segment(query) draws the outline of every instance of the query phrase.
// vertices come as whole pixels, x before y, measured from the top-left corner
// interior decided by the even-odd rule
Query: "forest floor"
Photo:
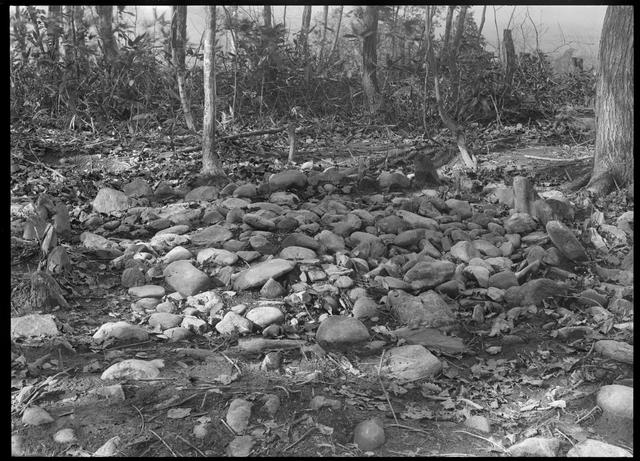
[[[135,178],[143,178],[153,187],[164,181],[174,192],[157,199],[131,199],[129,205],[158,210],[184,202],[200,164],[197,138],[156,136],[119,138],[41,129],[12,130],[11,177],[12,454],[36,456],[214,456],[480,456],[537,455],[563,456],[589,439],[602,441],[633,453],[633,422],[599,406],[602,389],[613,384],[633,388],[633,269],[633,219],[618,219],[633,209],[633,191],[619,190],[600,200],[562,188],[590,168],[593,145],[538,145],[512,134],[512,143],[478,153],[478,173],[465,173],[446,166],[440,171],[444,184],[424,189],[404,186],[370,192],[359,189],[358,158],[367,157],[374,181],[382,170],[412,172],[410,164],[389,154],[386,146],[402,142],[363,131],[354,133],[303,139],[297,165],[285,163],[285,144],[266,147],[271,142],[239,141],[222,147],[225,169],[236,184],[265,182],[270,174],[315,162],[307,177],[333,166],[346,173],[338,184],[320,183],[293,190],[298,202],[285,190],[278,205],[282,210],[325,210],[303,230],[318,240],[320,231],[333,229],[356,209],[363,222],[358,230],[373,233],[375,227],[385,247],[381,255],[364,255],[366,271],[351,260],[348,272],[335,272],[345,264],[336,251],[318,251],[317,261],[298,262],[295,270],[278,279],[286,292],[270,302],[285,312],[270,346],[247,351],[240,340],[264,337],[256,324],[249,333],[221,334],[213,326],[231,307],[264,305],[264,291],[235,289],[231,274],[251,266],[240,261],[227,267],[202,264],[194,238],[213,202],[223,215],[219,228],[229,228],[239,242],[266,235],[269,241],[242,248],[259,252],[260,261],[280,252],[282,242],[296,227],[267,233],[242,222],[234,224],[221,203],[230,196],[190,203],[186,210],[203,210],[179,232],[192,238],[182,245],[193,253],[192,263],[220,282],[215,292],[223,304],[218,315],[191,307],[186,296],[166,296],[176,307],[174,313],[206,320],[178,339],[148,323],[157,303],[140,307],[129,287],[149,283],[174,291],[162,273],[168,248],[148,244],[157,231],[135,219],[128,210],[105,217],[91,206],[99,190],[108,187],[121,190]],[[442,258],[466,267],[471,261],[453,250],[462,237],[488,225],[474,217],[482,213],[498,226],[507,226],[510,200],[494,191],[510,191],[514,176],[527,176],[539,193],[562,190],[573,211],[565,223],[580,239],[590,260],[555,270],[547,258],[532,267],[533,246],[547,252],[552,246],[542,224],[521,234],[511,252],[499,231],[494,241],[522,286],[542,278],[570,286],[567,293],[520,305],[505,302],[505,290],[492,286],[476,271],[459,268],[455,293],[437,289],[456,321],[440,325],[402,323],[389,300],[393,287],[413,301],[422,290],[410,289],[394,261],[407,261],[421,250],[416,243],[402,247],[394,239],[408,228],[380,229],[379,223],[403,208],[438,221],[432,245]],[[43,241],[23,239],[28,207],[44,192],[69,209],[71,233],[61,240],[71,264],[55,276],[69,307],[30,308],[32,275],[42,260]],[[376,302],[376,314],[361,317],[376,348],[318,346],[318,326],[330,314],[351,315],[354,301],[364,293]],[[385,360],[395,347],[421,343],[435,358],[439,371],[413,379],[399,379]],[[80,235],[86,231],[107,237],[128,259],[145,259],[144,271],[159,267],[160,275],[136,282],[124,281],[123,267],[113,263],[114,257],[81,244]],[[100,375],[112,365],[132,358],[164,361],[159,374],[103,380]],[[14,321],[25,315],[54,316],[56,334],[29,337]],[[357,425],[374,417],[383,429],[384,443],[373,437],[371,450],[353,440]],[[133,339],[93,336],[103,325],[122,320],[144,331]],[[603,353],[595,344],[609,339],[632,349],[630,354]],[[587,228],[600,229],[606,247],[595,248]],[[286,294],[307,291],[310,301],[298,304],[287,301]],[[407,326],[428,339],[403,339],[397,331]],[[478,226],[466,226],[472,220],[452,211],[468,205]],[[258,193],[245,201],[275,203],[273,196]],[[306,265],[326,273],[314,284]],[[358,260],[354,245],[342,253]],[[427,197],[436,207],[421,212]],[[145,243],[136,250],[125,250],[131,242]],[[230,406],[249,408],[247,413],[230,410]],[[501,259],[481,252],[480,259]],[[166,227],[185,223],[169,219]],[[260,216],[280,222],[266,211]],[[388,271],[376,271],[375,262]]]

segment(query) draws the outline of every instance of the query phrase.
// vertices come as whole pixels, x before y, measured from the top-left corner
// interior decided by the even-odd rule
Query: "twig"
[[[582,417],[577,420],[576,420],[575,424],[579,424],[588,418],[595,412],[598,410],[600,410],[600,407],[596,405],[595,407],[594,407]]]
[[[223,353],[221,352],[220,354],[231,364],[235,367],[239,374],[242,375],[242,373],[235,361],[233,361],[229,358]]]
[[[232,435],[236,436],[238,435],[228,424],[223,418],[220,418],[220,420],[225,427],[229,430]]]
[[[145,426],[145,422],[144,417],[141,411],[134,405],[131,406],[139,413],[139,414],[141,418],[141,427],[140,432],[141,434],[144,430]]]
[[[384,386],[380,376],[382,363],[385,352],[383,349],[381,356],[377,372],[377,376],[378,380],[391,411],[395,420],[396,424],[399,424],[397,418],[396,414],[391,403],[387,392]]]
[[[483,440],[490,443],[507,453],[507,451],[505,447],[498,443],[486,438],[472,433],[467,431],[461,430],[456,430],[452,432],[461,433],[463,433]]]
[[[591,155],[575,158],[569,159],[555,158],[551,158],[539,156],[528,155],[524,155],[525,158],[537,160],[542,160],[556,162],[574,162],[593,158],[593,156]]]
[[[192,448],[198,452],[201,456],[206,457],[206,456],[202,451],[178,434],[174,434],[174,435]]]
[[[431,434],[431,431],[428,431],[400,424],[390,424],[385,427],[396,427],[426,434]]]
[[[171,453],[172,453],[173,457],[178,457],[178,456],[173,450],[157,433],[150,429],[148,430],[163,443]]]
[[[283,451],[286,451],[292,448],[299,443],[308,436],[315,430],[318,428],[314,427],[316,426],[312,427],[307,431],[297,440],[291,444],[289,446],[285,447]]]

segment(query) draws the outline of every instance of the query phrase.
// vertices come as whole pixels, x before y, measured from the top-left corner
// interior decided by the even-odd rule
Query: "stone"
[[[167,329],[163,331],[163,335],[165,335],[169,340],[174,341],[178,341],[188,339],[193,336],[193,332],[189,329],[178,326],[176,327]]]
[[[438,224],[436,220],[429,217],[422,216],[407,210],[395,210],[396,215],[403,219],[410,227],[415,229],[419,228],[434,229],[438,229]]]
[[[274,221],[254,213],[248,213],[243,216],[242,221],[255,229],[269,231],[274,231],[276,228]]]
[[[127,340],[145,341],[148,339],[149,335],[147,331],[136,325],[132,325],[125,321],[119,321],[117,322],[107,322],[100,327],[93,336],[93,341],[100,343],[109,338],[115,338],[122,341]]]
[[[598,340],[594,346],[594,350],[607,358],[632,365],[634,360],[633,353],[634,351],[633,346],[621,341],[609,340]]]
[[[251,321],[240,315],[230,310],[223,318],[222,320],[215,325],[215,329],[222,335],[245,334],[251,332],[253,325]]]
[[[292,207],[299,203],[300,201],[299,197],[295,194],[282,191],[272,193],[269,197],[270,202],[277,205],[284,206]]]
[[[146,281],[144,272],[138,267],[129,267],[122,272],[121,279],[121,283],[123,287],[129,288],[135,286],[140,286],[144,285]]]
[[[441,260],[435,260],[433,261],[423,261],[419,262],[406,272],[403,278],[405,282],[419,281],[424,288],[432,288],[452,279],[455,269],[455,264],[449,261]]]
[[[459,241],[452,246],[450,252],[451,256],[456,260],[461,261],[467,263],[473,258],[481,257],[481,253],[468,241]]]
[[[471,218],[472,214],[470,203],[467,201],[455,199],[449,199],[444,202],[451,212],[452,213],[458,215],[461,220]]]
[[[345,250],[345,242],[343,237],[339,236],[332,232],[328,230],[324,230],[316,235],[315,239],[324,247],[331,252],[337,252]]]
[[[453,313],[447,304],[436,292],[431,290],[421,294],[420,296],[413,296],[400,290],[391,290],[387,296],[387,301],[390,306],[393,313],[403,325],[409,325],[419,324],[423,326],[436,328],[450,325],[454,323],[455,317]]]
[[[307,235],[300,233],[293,233],[284,238],[281,244],[283,248],[291,246],[303,247],[308,248],[315,251],[321,251],[321,243],[313,238]]]
[[[296,263],[292,261],[281,259],[273,259],[255,265],[239,273],[237,277],[233,281],[234,290],[244,290],[258,286],[262,286],[269,278],[275,279],[289,272],[295,267]]]
[[[632,453],[620,447],[593,439],[586,439],[576,444],[567,452],[566,457],[615,457],[633,457]]]
[[[11,338],[15,339],[23,337],[37,337],[56,336],[60,334],[55,322],[55,317],[50,314],[30,314],[19,317],[12,317],[10,321],[10,330]]]
[[[352,312],[354,318],[363,320],[378,316],[378,304],[372,298],[366,297],[360,297],[354,302]]]
[[[272,191],[283,190],[291,188],[302,188],[306,186],[307,182],[306,175],[300,171],[296,170],[286,170],[281,172],[273,174],[269,177],[269,185]]]
[[[536,223],[530,215],[526,213],[515,213],[506,219],[503,225],[507,233],[515,233],[520,234],[532,232],[536,229]]]
[[[148,323],[152,328],[160,330],[164,330],[176,327],[180,325],[182,321],[183,316],[175,314],[158,312],[153,314],[149,318]]]
[[[539,306],[542,304],[542,300],[553,297],[566,295],[568,290],[567,285],[546,278],[542,278],[529,281],[522,285],[508,288],[505,293],[505,300],[510,307],[534,305]]]
[[[500,249],[499,249],[489,241],[481,239],[476,239],[471,242],[473,247],[477,249],[480,253],[489,257],[498,257],[503,255]]]
[[[511,456],[519,457],[523,457],[527,456],[532,457],[556,457],[560,444],[559,440],[554,438],[536,437],[529,437],[509,447],[508,451]]]
[[[122,251],[120,249],[118,244],[97,234],[86,231],[80,235],[80,240],[84,247],[94,252],[99,256],[114,258],[122,255]]]
[[[244,209],[249,207],[250,203],[251,202],[240,198],[231,197],[226,199],[220,204],[224,207],[229,210],[236,208]]]
[[[255,444],[255,440],[253,436],[249,435],[243,436],[237,436],[233,438],[227,447],[226,451],[226,455],[230,457],[242,457],[244,458],[249,456],[253,447]]]
[[[489,287],[494,287],[499,288],[505,290],[511,287],[519,285],[515,273],[509,270],[505,270],[492,275],[489,277],[488,284]]]
[[[99,190],[92,204],[93,210],[97,212],[110,215],[125,211],[130,207],[129,197],[124,193],[115,189],[106,187]]]
[[[212,225],[196,232],[191,237],[191,242],[197,246],[216,247],[231,239],[233,235],[227,228],[219,225]]]
[[[234,197],[243,198],[253,198],[257,196],[257,189],[255,185],[251,183],[247,183],[239,186],[234,190],[233,195]]]
[[[160,234],[153,237],[150,242],[150,246],[157,252],[163,252],[171,250],[173,248],[187,244],[191,241],[188,236],[175,234]]]
[[[633,388],[628,386],[614,384],[610,385],[606,385],[601,387],[597,394],[596,401],[597,405],[606,413],[608,413],[616,417],[629,419],[631,424],[633,424]]]
[[[136,178],[123,186],[123,192],[129,197],[136,198],[143,197],[147,197],[153,195],[153,191],[147,181],[142,178]]]
[[[238,255],[230,251],[224,249],[210,248],[206,248],[198,252],[196,260],[200,264],[204,264],[211,263],[215,264],[219,266],[231,266],[235,264],[239,259]]]
[[[388,378],[403,381],[414,381],[420,379],[430,378],[434,376],[442,370],[442,363],[424,347],[420,345],[404,345],[389,349],[384,357],[383,364],[380,370],[380,374]]]
[[[383,423],[379,418],[373,418],[361,422],[354,428],[354,442],[361,451],[371,451],[377,449],[385,443],[385,435]]]
[[[394,239],[394,245],[400,246],[405,248],[413,246],[417,244],[425,237],[425,229],[412,229],[401,232]]]
[[[483,288],[487,288],[489,285],[489,278],[490,274],[489,270],[485,267],[480,266],[476,265],[469,265],[463,269],[463,273],[468,276],[473,277],[477,282],[479,287]]]
[[[164,269],[163,275],[167,284],[176,291],[185,297],[191,296],[206,290],[210,287],[211,281],[206,274],[193,266],[190,262],[182,260],[173,262]]]
[[[193,189],[186,194],[184,198],[184,202],[201,202],[199,201],[209,202],[213,201],[217,199],[219,195],[219,191],[217,187],[211,186],[201,186]]]
[[[560,252],[569,259],[575,262],[583,262],[588,260],[588,257],[583,247],[570,229],[567,228],[564,224],[559,221],[551,220],[546,225],[546,229],[550,239]]]
[[[260,293],[263,297],[270,298],[277,298],[286,294],[286,291],[282,285],[271,277],[263,286],[260,291]]]
[[[473,415],[466,418],[464,424],[468,427],[475,430],[486,433],[491,433],[491,428],[489,420],[485,417],[480,415]]]
[[[434,328],[425,328],[423,327],[416,329],[405,327],[392,331],[396,337],[401,338],[408,344],[413,345],[417,344],[425,347],[429,350],[437,350],[449,354],[461,354],[468,351],[461,338],[450,336],[446,336],[441,332]]]
[[[397,234],[408,229],[411,225],[399,216],[395,215],[390,215],[379,219],[376,223],[376,227],[380,233],[393,234]]]
[[[165,290],[162,286],[154,285],[142,285],[144,286],[131,287],[128,291],[129,296],[136,298],[161,298],[165,296]]]
[[[366,327],[361,321],[352,317],[340,316],[328,316],[320,325],[316,333],[316,341],[323,347],[333,347],[337,348],[354,346],[368,341],[370,337]]]
[[[279,254],[279,258],[290,260],[305,260],[316,259],[317,255],[315,251],[311,249],[303,247],[297,246],[288,246],[283,248]]]
[[[189,315],[185,315],[182,320],[180,327],[184,328],[191,331],[196,334],[201,335],[207,332],[209,328],[206,321],[197,317]]]
[[[190,226],[187,224],[180,224],[172,226],[160,230],[154,235],[170,234],[174,234],[181,235],[186,233],[190,231]]]
[[[280,309],[274,306],[260,306],[251,310],[246,314],[246,318],[255,324],[263,328],[273,324],[278,324],[284,322],[284,315]]]

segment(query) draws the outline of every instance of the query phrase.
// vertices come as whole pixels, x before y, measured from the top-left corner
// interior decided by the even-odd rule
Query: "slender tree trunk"
[[[457,63],[459,50],[464,30],[466,14],[469,5],[461,5],[456,22],[456,28],[449,56],[452,93],[452,99],[456,105],[455,111],[457,112],[458,99],[460,87],[459,74]]]
[[[432,46],[433,22],[433,18],[436,8],[435,6],[425,5],[425,54],[424,61],[425,69],[425,73],[423,89],[423,105],[422,109],[423,125],[423,129],[425,136],[427,133],[427,123],[428,101],[428,82],[429,70],[432,65],[431,58],[433,54]]]
[[[203,127],[203,136],[202,169],[201,171],[204,176],[221,177],[225,176],[221,161],[217,152],[216,139],[216,87],[215,64],[215,45],[216,23],[216,6],[207,5],[206,9],[204,47],[204,104]]]
[[[272,27],[272,17],[271,6],[269,5],[264,5],[263,8],[263,12],[264,26],[270,28]]]
[[[171,47],[173,64],[176,70],[177,81],[181,105],[184,115],[187,128],[192,131],[196,131],[193,118],[190,108],[190,102],[186,87],[185,74],[185,53],[186,31],[187,8],[186,4],[173,6],[171,29]]]
[[[99,35],[102,41],[102,44],[104,56],[107,63],[113,63],[117,57],[118,53],[117,45],[113,33],[112,25],[113,15],[113,5],[97,5],[96,7],[98,12],[99,28]]]
[[[634,6],[608,6],[604,21],[599,47],[596,95],[596,141],[593,173],[587,189],[596,194],[606,194],[613,186],[622,187],[633,183],[634,161],[634,46]]]
[[[321,47],[318,60],[320,65],[322,65],[326,40],[326,36],[328,23],[328,7],[326,4],[323,8],[323,27],[321,41]]]
[[[49,5],[47,28],[47,48],[49,56],[53,61],[57,61],[59,54],[59,45],[62,26],[62,5]]]
[[[299,44],[302,54],[306,60],[308,56],[308,37],[310,26],[312,7],[311,5],[305,5],[303,11],[301,28],[299,36]]]
[[[337,45],[339,40],[339,36],[341,24],[343,13],[344,5],[341,5],[339,8],[338,22],[337,24],[334,41],[330,54],[330,56],[332,56],[337,48]]]
[[[480,37],[482,36],[482,32],[485,22],[487,5],[484,5],[483,8],[482,12],[481,19],[478,29],[478,36]]]
[[[363,58],[362,81],[363,90],[368,110],[372,114],[377,113],[380,108],[382,102],[377,79],[377,38],[378,16],[378,6],[367,5],[364,10],[363,21],[363,33],[364,37],[363,44]]]
[[[305,5],[303,10],[302,23],[300,33],[300,44],[303,57],[303,61],[305,62],[304,72],[304,76],[305,84],[308,88],[310,82],[311,72],[311,65],[309,57],[308,35],[309,35],[311,17],[312,7],[311,5]]]

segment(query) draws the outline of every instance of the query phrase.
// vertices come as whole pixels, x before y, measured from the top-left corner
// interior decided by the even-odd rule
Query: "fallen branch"
[[[523,156],[528,159],[541,160],[555,162],[564,162],[562,161],[571,162],[581,161],[583,160],[592,159],[594,155],[590,155],[576,158],[569,159],[555,158],[551,158],[540,156],[528,155]]]

